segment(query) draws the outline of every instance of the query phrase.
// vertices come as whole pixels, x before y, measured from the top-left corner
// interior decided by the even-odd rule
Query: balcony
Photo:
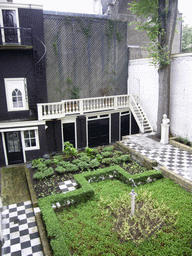
[[[41,103],[37,104],[38,115],[38,119],[41,120],[45,120],[61,118],[67,115],[71,115],[78,114],[82,115],[86,113],[102,111],[109,110],[116,110],[121,109],[127,107],[129,107],[129,96],[127,95],[119,95],[115,96],[109,96],[99,97],[89,98],[70,100],[64,100],[60,102],[50,103]]]
[[[8,27],[1,27],[0,30],[0,49],[23,49],[32,49],[33,42],[32,41],[32,32],[31,28],[26,28]]]

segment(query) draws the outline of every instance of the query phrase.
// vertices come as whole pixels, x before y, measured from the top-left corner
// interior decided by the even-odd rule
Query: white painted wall
[[[192,53],[188,54],[172,55],[171,72],[170,102],[170,128],[172,135],[186,137],[192,142]],[[139,100],[154,130],[156,130],[157,111],[158,103],[158,74],[157,69],[150,65],[149,59],[141,59],[139,60],[131,60],[129,64],[128,93],[134,96],[138,100]]]

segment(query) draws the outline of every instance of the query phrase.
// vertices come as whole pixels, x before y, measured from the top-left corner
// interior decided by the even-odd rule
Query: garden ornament
[[[159,141],[163,144],[168,144],[169,142],[169,126],[170,120],[168,119],[166,114],[164,114],[163,117],[161,127],[161,141]]]
[[[128,194],[131,196],[131,216],[133,216],[135,212],[135,198],[137,195],[138,194],[134,192],[134,187],[138,188],[137,187],[135,184],[134,180],[130,178],[129,181],[133,182],[132,183],[132,189],[131,193]]]

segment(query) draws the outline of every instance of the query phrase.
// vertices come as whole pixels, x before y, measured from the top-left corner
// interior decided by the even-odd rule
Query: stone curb
[[[115,143],[115,147],[121,150],[125,153],[129,153],[133,160],[137,161],[140,165],[145,167],[149,170],[151,170],[156,166],[158,165],[156,161],[154,160],[152,160],[148,158],[147,157],[142,155],[138,152],[133,149],[129,148],[129,147],[124,145],[119,141]]]
[[[46,235],[46,231],[43,222],[42,223],[41,213],[36,213],[35,216],[38,229],[42,246],[43,252],[45,256],[52,256],[51,249]],[[31,181],[29,169],[26,166],[25,168],[26,178],[28,186],[29,192],[31,199],[33,208],[38,207],[38,201],[32,184]]]
[[[176,182],[178,184],[189,192],[192,193],[192,182],[175,173],[174,173],[166,168],[167,167],[164,166],[160,167],[160,170],[166,178],[170,178]]]
[[[180,148],[182,150],[184,150],[188,152],[192,153],[192,147],[185,145],[179,142],[175,141],[176,137],[173,137],[169,139],[169,143],[173,146]]]

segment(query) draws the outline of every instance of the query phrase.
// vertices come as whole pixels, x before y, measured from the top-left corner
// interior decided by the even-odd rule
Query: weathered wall
[[[127,42],[127,23],[120,21],[113,21],[101,16],[99,17],[84,15],[76,16],[48,14],[44,14],[44,20],[45,42],[47,49],[47,65],[46,69],[47,79],[48,102],[56,102],[64,99],[79,98],[94,97],[106,95],[123,94],[127,93],[127,72],[128,58],[126,40]]]
[[[171,66],[171,76],[170,99],[170,130],[172,135],[176,136],[187,137],[191,142],[192,140],[192,96],[192,53],[186,54],[173,55]],[[158,74],[157,70],[149,64],[149,60],[145,59],[141,59],[139,60],[131,60],[129,64],[129,70],[128,89],[129,93],[133,95],[141,104],[154,130],[156,130],[157,111],[158,105]]]

